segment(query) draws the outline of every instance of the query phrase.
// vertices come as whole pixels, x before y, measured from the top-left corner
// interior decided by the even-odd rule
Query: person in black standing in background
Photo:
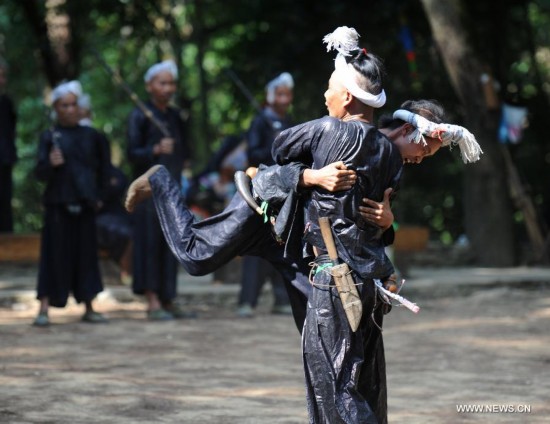
[[[42,327],[49,325],[48,306],[64,307],[71,292],[78,303],[85,302],[86,311],[81,320],[92,323],[108,322],[103,315],[94,311],[92,301],[103,289],[98,260],[95,219],[96,211],[101,207],[103,192],[107,184],[109,160],[101,134],[93,128],[79,125],[79,110],[77,101],[82,92],[79,81],[70,81],[60,85],[52,91],[52,100],[56,122],[54,126],[41,134],[38,150],[38,157],[35,173],[38,179],[47,182],[43,198],[45,212],[43,225],[37,291],[37,297],[40,301],[40,311],[33,324]]]
[[[12,101],[10,97],[4,93],[5,87],[7,83],[8,64],[0,57],[0,232],[13,232],[13,219],[11,203],[13,192],[12,170],[17,158],[15,141],[16,133],[16,125],[17,115]]]
[[[170,136],[168,137],[137,107],[131,112],[128,123],[127,146],[128,159],[132,166],[133,177],[136,178],[155,164],[162,164],[168,169],[172,177],[180,182],[183,165],[190,160],[190,152],[185,134],[184,122],[178,110],[169,104],[176,91],[178,71],[174,61],[164,61],[149,68],[144,77],[146,88],[150,98],[146,105],[155,118],[163,124]],[[173,303],[177,293],[177,281],[178,263],[166,243],[158,220],[153,201],[149,200],[138,207],[135,212],[133,242],[133,293],[146,296],[147,305],[147,316],[149,320],[160,321],[192,316]]]
[[[247,147],[248,165],[252,167],[257,167],[261,164],[273,166],[274,162],[271,152],[273,142],[280,132],[293,125],[287,112],[292,103],[294,83],[292,76],[285,71],[266,85],[266,106],[254,119],[248,131],[248,143]],[[254,309],[257,305],[261,290],[267,278],[271,281],[274,297],[274,304],[271,313],[280,314],[291,314],[292,312],[284,282],[278,271],[268,262],[261,258],[253,256],[243,256],[241,286],[239,297],[237,315],[241,317],[252,317]]]

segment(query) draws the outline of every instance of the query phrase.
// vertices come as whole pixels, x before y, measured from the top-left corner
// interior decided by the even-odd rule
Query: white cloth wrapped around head
[[[91,110],[91,99],[90,95],[84,93],[79,96],[78,99],[78,106],[83,109],[90,110]]]
[[[351,52],[360,50],[358,42],[360,36],[354,28],[343,26],[338,28],[332,33],[327,35],[323,38],[323,42],[327,44],[327,51],[333,49],[339,52],[335,60],[335,68],[336,74],[340,81],[353,96],[363,103],[374,108],[380,108],[386,103],[386,95],[384,89],[377,95],[368,92],[359,87],[357,83],[357,72],[352,65],[347,63],[345,57],[351,56]]]
[[[65,82],[60,84],[52,91],[51,96],[51,102],[53,105],[56,101],[70,93],[74,95],[78,98],[82,95],[82,88],[80,82],[76,80],[71,80],[73,81]]]
[[[273,104],[275,100],[275,94],[276,88],[283,86],[293,90],[294,86],[294,82],[293,78],[291,74],[287,72],[284,72],[269,82],[266,86],[266,99],[268,104]]]
[[[415,129],[409,137],[410,141],[419,144],[426,145],[425,136],[438,139],[442,142],[442,146],[449,146],[450,148],[455,145],[459,146],[464,164],[474,162],[480,159],[480,156],[483,152],[474,135],[462,126],[443,123],[437,124],[419,115],[407,110],[399,109],[393,113],[393,118],[402,120],[412,125]]]
[[[166,60],[156,64],[150,67],[147,71],[144,76],[144,82],[148,83],[156,76],[162,72],[168,72],[172,75],[174,79],[178,79],[178,70],[176,65],[173,60]]]

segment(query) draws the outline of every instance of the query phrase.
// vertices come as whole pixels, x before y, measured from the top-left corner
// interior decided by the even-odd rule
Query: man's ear
[[[411,124],[407,123],[406,123],[402,125],[401,129],[403,136],[405,136],[411,134],[415,129]]]
[[[345,90],[344,106],[348,106],[353,100],[353,95],[347,90]]]

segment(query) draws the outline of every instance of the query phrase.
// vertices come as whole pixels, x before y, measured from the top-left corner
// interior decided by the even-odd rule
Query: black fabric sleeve
[[[152,165],[154,160],[153,147],[147,145],[145,127],[147,124],[147,119],[143,113],[138,109],[134,109],[130,115],[128,123],[127,140],[127,150],[129,161],[135,165],[143,167],[147,167]]]
[[[50,164],[49,155],[52,145],[51,131],[46,131],[41,134],[39,142],[37,157],[37,162],[35,168],[35,175],[38,179],[42,181],[46,181],[50,179],[55,168]]]
[[[110,186],[110,177],[111,159],[110,144],[107,138],[103,133],[96,131],[96,136],[99,148],[98,151],[98,156],[99,162],[97,180],[98,193],[99,199],[104,202],[108,199]]]
[[[312,159],[324,130],[323,119],[320,120],[310,121],[290,128],[282,132],[275,140],[272,147],[272,154],[277,164],[284,165],[293,162],[300,162],[310,168],[314,160]]]
[[[265,118],[258,114],[253,120],[248,131],[248,141],[247,154],[250,167],[251,166],[257,166],[261,163],[265,163],[267,158],[271,157],[271,143],[267,142],[266,141],[267,134],[266,133],[269,128],[265,127],[268,125]]]

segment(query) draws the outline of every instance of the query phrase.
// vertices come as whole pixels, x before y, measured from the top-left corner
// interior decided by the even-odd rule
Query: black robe
[[[43,197],[45,209],[37,290],[37,298],[48,297],[51,306],[64,307],[71,291],[77,302],[91,301],[103,288],[98,264],[95,213],[98,203],[102,199],[108,178],[109,156],[106,150],[103,136],[93,128],[80,126],[72,127],[55,126],[54,131],[50,130],[43,132],[40,138],[37,163],[35,173],[38,179],[47,182]],[[65,163],[58,167],[53,167],[49,160],[49,153],[55,143],[63,152]]]
[[[96,220],[99,249],[106,249],[109,253],[110,258],[117,262],[121,259],[128,245],[132,238],[132,229],[131,218],[129,214],[125,209],[123,205],[124,198],[128,185],[128,180],[122,170],[112,165],[109,169],[109,183],[106,190],[103,204],[97,215]]]
[[[280,134],[273,146],[273,154],[278,164],[282,165],[293,162],[313,163],[312,169],[319,169],[333,162],[340,160],[357,172],[358,182],[348,191],[333,193],[320,189],[313,190],[307,210],[304,241],[322,251],[325,247],[318,224],[318,217],[325,216],[330,218],[340,259],[346,262],[354,272],[363,303],[363,317],[356,333],[351,331],[330,274],[326,269],[315,274],[312,293],[309,297],[302,341],[310,423],[334,424],[339,423],[387,423],[385,363],[381,330],[383,313],[372,278],[388,277],[393,271],[393,266],[385,254],[382,232],[359,215],[359,206],[365,197],[381,202],[384,190],[390,187],[396,189],[402,171],[402,159],[397,148],[373,126],[360,121],[342,121],[328,116],[292,128]],[[321,266],[327,263],[326,255],[322,255],[315,261]]]
[[[7,95],[3,94],[0,97],[0,232],[13,232],[13,216],[11,204],[13,193],[13,186],[12,169],[17,159],[15,142],[17,117],[12,100]]]
[[[274,165],[274,160],[271,153],[273,142],[280,132],[291,127],[292,125],[290,117],[286,116],[282,118],[273,111],[270,107],[266,107],[259,113],[255,116],[247,133],[247,147],[248,165],[257,167],[259,164],[270,165]]]
[[[168,303],[176,297],[177,277],[177,261],[169,249],[163,237],[152,199],[139,205],[135,210],[133,224],[133,291],[137,294],[143,294],[147,291],[155,292],[163,303]],[[169,155],[153,155],[153,148],[164,137],[161,132],[143,113],[139,108],[135,108],[130,115],[128,124],[127,147],[128,158],[132,166],[134,179],[156,164],[163,164],[179,186],[184,160],[191,158],[187,143],[184,123],[178,110],[170,107],[164,112],[155,107],[151,102],[147,102],[147,106],[159,121],[163,122],[174,141],[174,152]]]

